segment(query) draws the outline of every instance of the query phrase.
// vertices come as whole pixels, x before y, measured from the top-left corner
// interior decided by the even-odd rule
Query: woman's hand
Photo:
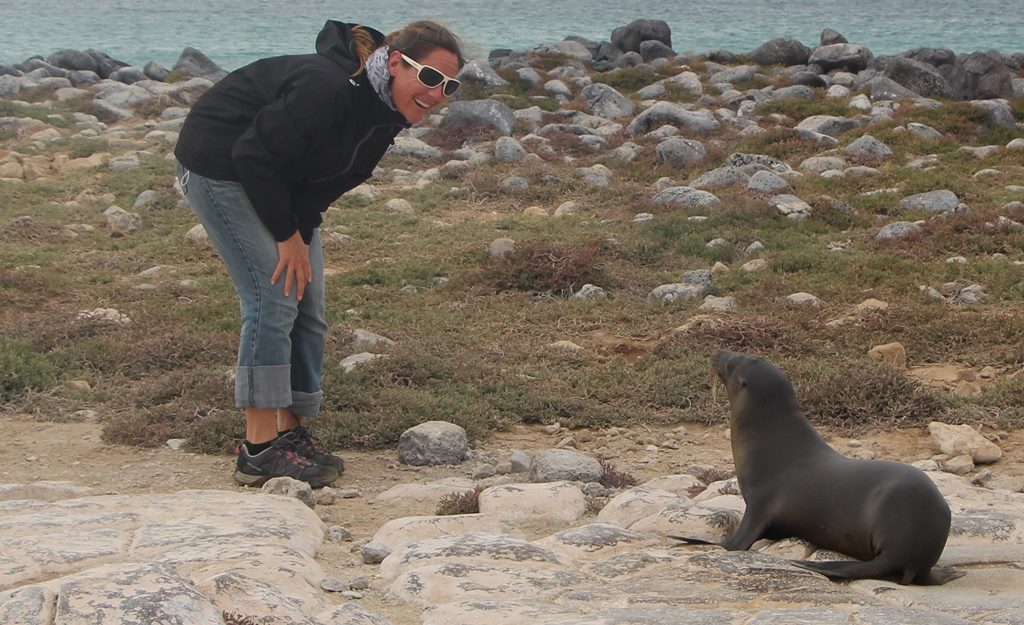
[[[278,248],[279,260],[271,279],[271,284],[276,285],[279,278],[284,274],[284,296],[289,297],[293,283],[295,285],[297,298],[301,301],[307,284],[312,281],[311,267],[309,261],[309,246],[305,244],[297,230],[290,238],[277,243]]]

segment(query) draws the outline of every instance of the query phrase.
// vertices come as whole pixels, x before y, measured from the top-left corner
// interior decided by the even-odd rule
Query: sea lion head
[[[723,350],[714,357],[714,367],[719,378],[727,387],[732,415],[742,414],[747,407],[757,407],[758,411],[771,413],[772,408],[792,410],[798,405],[792,384],[783,371],[767,360],[749,355]]]

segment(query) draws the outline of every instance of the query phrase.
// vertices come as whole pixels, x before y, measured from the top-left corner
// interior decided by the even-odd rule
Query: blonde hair
[[[358,76],[365,71],[366,62],[372,53],[376,50],[378,46],[373,36],[367,29],[362,26],[354,26],[350,29],[353,37],[353,45],[356,53],[359,59],[359,66],[356,71],[352,74],[352,78]]]

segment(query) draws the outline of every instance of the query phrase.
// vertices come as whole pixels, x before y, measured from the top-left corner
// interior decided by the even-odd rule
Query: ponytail
[[[364,72],[367,60],[371,54],[375,51],[378,46],[374,38],[367,29],[361,26],[353,26],[351,29],[354,50],[359,59],[359,68],[352,74],[352,78],[358,76]]]

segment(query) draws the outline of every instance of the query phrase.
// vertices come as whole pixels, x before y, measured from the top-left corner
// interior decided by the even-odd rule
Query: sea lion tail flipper
[[[665,534],[666,537],[674,540],[681,541],[681,543],[692,544],[716,544],[708,540],[692,537],[677,531],[670,531]]]
[[[891,564],[875,559],[868,561],[847,560],[843,561],[821,561],[791,560],[790,563],[801,568],[819,573],[830,578],[842,579],[891,578],[894,572]]]

